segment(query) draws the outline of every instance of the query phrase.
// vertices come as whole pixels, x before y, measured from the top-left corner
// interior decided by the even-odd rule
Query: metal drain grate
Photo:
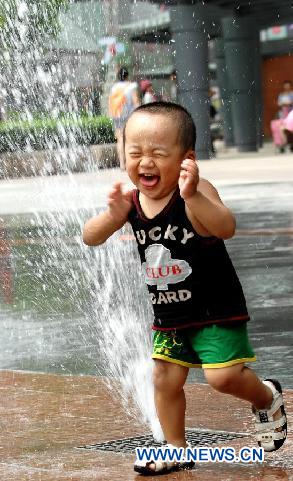
[[[136,447],[148,447],[153,446],[157,447],[162,446],[162,443],[155,442],[152,435],[148,433],[148,435],[137,436],[100,443],[82,446],[77,447],[80,449],[99,450],[120,453],[134,453]],[[220,431],[193,429],[187,429],[186,432],[187,440],[190,442],[191,446],[202,445],[200,446],[218,444],[239,438],[245,437],[250,435],[243,433]]]

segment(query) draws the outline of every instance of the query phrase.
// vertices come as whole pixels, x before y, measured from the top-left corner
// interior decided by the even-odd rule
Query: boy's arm
[[[212,235],[224,239],[228,239],[234,235],[236,223],[235,218],[231,211],[223,204],[217,191],[211,183],[203,179],[199,179],[199,174],[197,164],[193,160],[187,159],[182,162],[180,178],[179,181],[180,193],[185,201],[187,215],[196,231],[201,235],[205,236]]]
[[[90,246],[96,246],[105,242],[112,234],[123,226],[127,220],[129,211],[131,210],[132,204],[132,191],[122,193],[121,184],[117,183],[113,187],[108,197],[108,209],[100,214],[88,220],[85,225],[83,231],[83,242]]]

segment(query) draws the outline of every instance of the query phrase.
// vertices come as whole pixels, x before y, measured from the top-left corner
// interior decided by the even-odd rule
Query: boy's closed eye
[[[158,157],[167,157],[170,155],[166,152],[160,151],[154,151],[153,154]]]
[[[136,156],[140,156],[141,154],[141,152],[137,151],[131,151],[127,153],[129,154],[129,155],[133,157]]]

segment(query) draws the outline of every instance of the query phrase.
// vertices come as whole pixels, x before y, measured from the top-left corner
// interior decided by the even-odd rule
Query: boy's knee
[[[177,392],[181,391],[185,383],[188,371],[188,369],[181,366],[170,363],[164,361],[156,360],[153,372],[153,381],[156,391],[162,391]]]
[[[205,369],[205,376],[207,381],[211,387],[220,392],[229,394],[234,392],[236,386],[241,380],[241,376],[243,368],[242,364],[237,365],[225,368]]]

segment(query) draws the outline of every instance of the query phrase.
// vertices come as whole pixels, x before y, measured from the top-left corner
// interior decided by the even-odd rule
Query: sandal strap
[[[284,403],[283,402],[283,398],[282,393],[278,391],[272,382],[266,380],[262,383],[269,387],[272,392],[273,396],[272,404],[271,404],[270,408],[266,409],[261,409],[259,410],[255,408],[253,410],[254,413],[258,419],[258,422],[266,423],[271,422],[273,422],[273,416]],[[263,420],[266,419],[267,417],[267,420]]]
[[[170,462],[171,461],[163,461],[157,460],[159,461],[154,461],[147,464],[149,464],[153,463],[155,466],[154,472],[159,472],[167,470],[172,470],[178,463],[174,461]]]
[[[268,380],[263,380],[262,383],[269,387],[273,394],[273,395],[278,394],[280,394],[280,390],[279,392],[276,387],[272,381]]]
[[[285,427],[286,422],[286,418],[283,414],[282,417],[274,421],[264,422],[256,422],[255,425],[257,431],[260,432],[264,432],[278,428],[283,428],[284,425]]]
[[[273,432],[275,433],[269,432],[257,433],[256,436],[257,441],[261,442],[265,442],[271,440],[278,440],[285,439],[287,434],[286,431],[287,430],[285,430],[278,432]]]
[[[274,399],[270,408],[268,409],[256,410],[256,414],[261,418],[262,413],[268,417],[268,418],[272,418],[273,416],[277,411],[283,404],[283,398],[281,394],[279,394],[277,398]]]

